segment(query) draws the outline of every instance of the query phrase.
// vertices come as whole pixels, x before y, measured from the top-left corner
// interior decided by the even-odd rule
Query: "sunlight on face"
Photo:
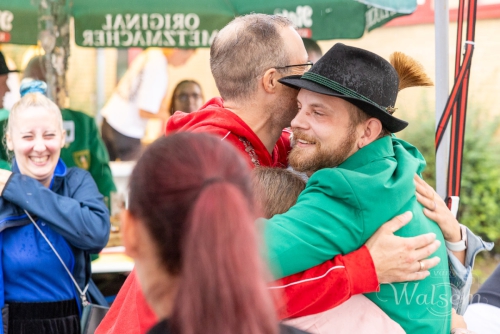
[[[359,136],[352,122],[350,111],[350,103],[338,97],[328,96],[301,89],[298,95],[299,112],[291,122],[293,133],[294,146],[289,156],[289,163],[295,170],[311,174],[316,171],[323,168],[335,167],[342,163],[357,150],[357,143]]]
[[[39,181],[45,186],[49,186],[60,155],[60,151],[64,144],[65,136],[64,130],[62,130],[61,115],[41,107],[32,106],[23,110],[19,110],[13,118],[6,136],[8,149],[14,152],[15,159],[21,173],[31,177]]]

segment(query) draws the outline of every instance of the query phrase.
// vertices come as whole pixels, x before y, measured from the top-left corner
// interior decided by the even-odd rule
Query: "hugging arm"
[[[447,249],[450,271],[450,280],[453,297],[452,299],[453,307],[459,315],[463,315],[469,302],[470,289],[472,284],[472,271],[476,255],[482,250],[492,250],[493,244],[488,242],[484,242],[481,238],[475,235],[469,228],[465,227],[467,243],[467,247],[464,251],[454,252]],[[462,238],[460,225],[454,216],[440,197],[435,190],[419,177],[415,175],[415,181],[418,201],[424,206],[424,214],[429,218],[437,223],[441,229],[445,240],[452,242],[456,242]]]
[[[332,259],[300,273],[288,276],[272,283],[271,289],[281,294],[283,298],[278,300],[277,307],[280,318],[284,319],[316,314],[333,308],[348,300],[352,295],[379,291],[379,282],[389,282],[406,281],[422,279],[430,274],[427,270],[419,271],[420,267],[418,260],[424,261],[427,269],[431,268],[439,262],[439,258],[425,259],[439,247],[439,241],[435,241],[435,234],[430,234],[409,238],[402,238],[395,236],[394,232],[408,223],[412,218],[411,213],[407,212],[392,219],[381,227],[367,242],[364,246],[346,255],[338,255]]]

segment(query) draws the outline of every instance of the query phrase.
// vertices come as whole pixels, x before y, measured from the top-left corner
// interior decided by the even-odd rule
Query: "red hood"
[[[262,142],[247,124],[239,117],[234,113],[224,108],[222,98],[213,98],[198,110],[189,114],[179,111],[169,118],[166,128],[167,135],[173,132],[182,131],[201,132],[210,133],[221,137],[230,142],[243,152],[246,158],[252,161],[248,147],[244,145],[241,139],[245,139],[251,144],[260,165],[265,166],[287,167],[286,159],[289,149],[289,141],[283,137],[277,143],[271,156]]]
[[[246,138],[253,144],[255,140],[261,141],[242,119],[232,112],[224,108],[222,98],[217,97],[210,100],[196,112],[186,113],[179,111],[169,118],[166,128],[166,134],[179,131],[208,132],[225,136],[229,131],[235,135]]]

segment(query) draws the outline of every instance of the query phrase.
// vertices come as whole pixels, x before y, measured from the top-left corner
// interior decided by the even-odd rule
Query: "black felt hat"
[[[307,72],[301,76],[297,75],[284,77],[278,81],[283,84],[298,89],[304,89],[321,94],[339,97],[355,105],[371,116],[380,120],[385,128],[394,133],[404,129],[409,124],[391,115],[390,111],[394,108],[398,92],[399,78],[397,72],[391,64],[381,57],[369,51],[337,43]]]
[[[0,75],[4,75],[13,72],[20,72],[16,70],[9,70],[9,68],[7,66],[4,56],[2,52],[0,52]]]

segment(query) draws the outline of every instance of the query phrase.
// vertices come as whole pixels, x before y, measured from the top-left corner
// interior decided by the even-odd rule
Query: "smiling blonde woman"
[[[12,108],[9,118],[6,136],[7,147],[14,153],[12,172],[0,169],[0,245],[2,253],[0,271],[0,303],[3,315],[2,324],[8,333],[22,334],[27,333],[80,333],[81,300],[76,288],[64,266],[71,272],[80,290],[86,291],[86,297],[90,302],[102,304],[106,303],[90,279],[90,263],[89,254],[99,252],[107,243],[110,227],[108,210],[89,172],[76,168],[67,168],[59,158],[65,139],[60,110],[56,105],[40,93],[28,93]],[[49,244],[42,234],[47,237],[54,249]],[[60,258],[55,255],[54,248]]]

